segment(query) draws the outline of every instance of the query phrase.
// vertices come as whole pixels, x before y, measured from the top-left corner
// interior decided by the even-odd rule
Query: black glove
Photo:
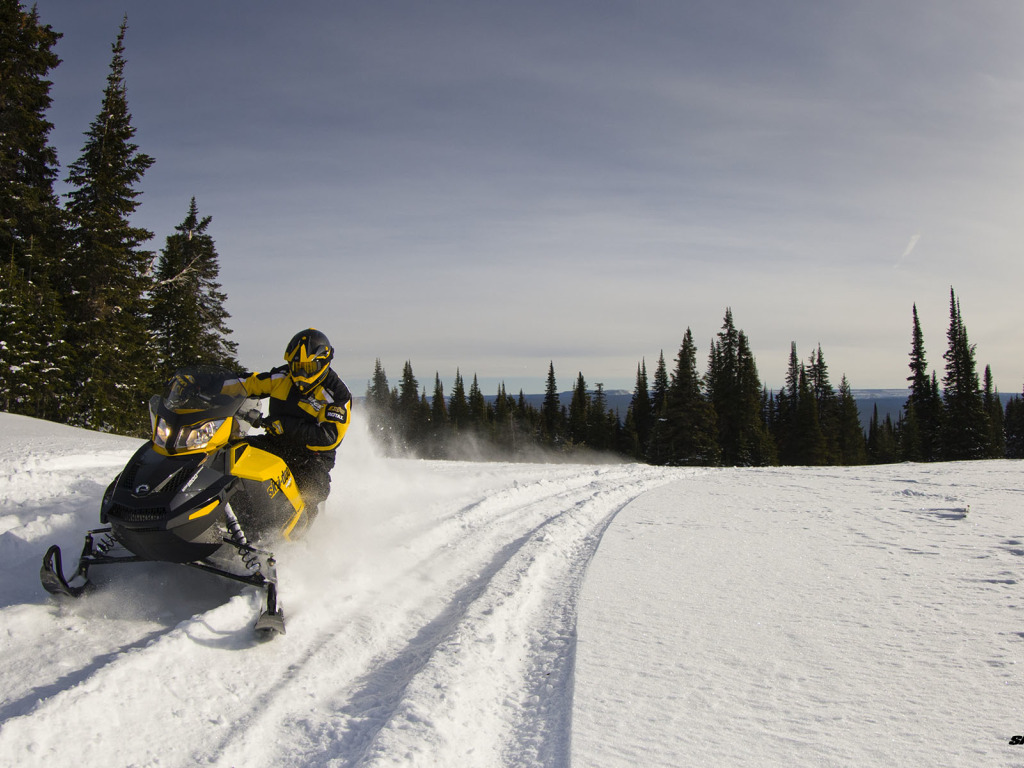
[[[251,409],[247,411],[239,414],[239,418],[249,423],[252,427],[257,428],[262,427],[262,415],[260,411],[255,409]]]

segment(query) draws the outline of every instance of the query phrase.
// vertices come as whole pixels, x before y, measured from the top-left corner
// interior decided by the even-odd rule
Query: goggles
[[[326,358],[319,358],[308,361],[293,361],[290,365],[291,373],[295,375],[307,375],[319,372],[327,363]]]

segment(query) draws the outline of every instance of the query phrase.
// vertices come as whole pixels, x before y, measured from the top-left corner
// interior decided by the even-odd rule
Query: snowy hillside
[[[277,551],[289,634],[260,644],[250,630],[260,601],[251,589],[175,565],[149,564],[93,569],[102,589],[79,601],[57,601],[39,586],[39,561],[48,544],[60,543],[73,559],[86,529],[97,525],[98,495],[139,443],[0,413],[0,765],[169,766],[758,766],[1024,765],[1024,747],[1008,743],[1024,730],[1024,601],[1020,581],[1024,558],[1024,464],[1001,462],[842,469],[676,470],[630,465],[532,465],[428,462],[378,459],[355,427],[340,452],[332,497],[310,540]]]

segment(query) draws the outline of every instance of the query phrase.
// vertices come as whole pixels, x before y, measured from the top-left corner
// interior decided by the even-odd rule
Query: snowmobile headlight
[[[155,444],[159,447],[166,448],[167,443],[170,438],[172,433],[172,429],[162,417],[155,419],[154,435],[153,439]]]
[[[175,444],[175,450],[199,450],[205,448],[224,424],[227,419],[220,419],[205,422],[201,424],[181,429]]]

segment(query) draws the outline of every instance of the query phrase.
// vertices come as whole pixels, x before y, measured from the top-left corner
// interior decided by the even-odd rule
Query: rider
[[[296,334],[287,345],[284,358],[287,364],[262,373],[251,374],[244,382],[247,393],[253,397],[269,397],[269,413],[261,421],[267,435],[250,439],[251,443],[282,458],[294,475],[312,520],[330,491],[330,472],[335,465],[336,451],[347,431],[351,414],[352,397],[346,385],[330,366],[335,351],[325,334],[311,327]]]

